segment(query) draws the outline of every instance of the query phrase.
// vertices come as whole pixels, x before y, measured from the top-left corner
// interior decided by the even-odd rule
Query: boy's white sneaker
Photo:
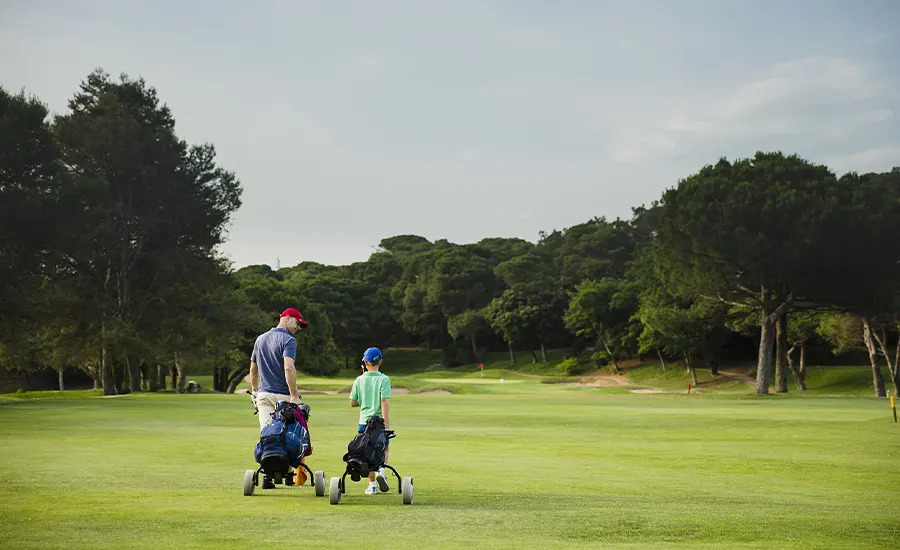
[[[370,495],[374,495],[378,494],[378,487],[375,485],[369,485],[365,491],[365,494]]]
[[[375,475],[378,486],[382,492],[388,492],[390,488],[383,468],[380,468]]]

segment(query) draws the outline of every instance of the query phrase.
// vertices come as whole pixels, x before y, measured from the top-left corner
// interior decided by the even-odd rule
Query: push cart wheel
[[[317,497],[321,497],[325,495],[325,477],[323,471],[314,471],[314,483],[315,493]]]
[[[341,481],[339,477],[331,477],[329,485],[329,500],[331,505],[337,505],[341,503],[342,494],[340,484]]]
[[[244,496],[251,496],[254,494],[255,486],[255,476],[256,472],[253,470],[247,470],[245,473],[243,483],[243,492]]]
[[[401,483],[401,487],[402,501],[404,505],[409,505],[413,503],[414,495],[413,477],[403,477]]]

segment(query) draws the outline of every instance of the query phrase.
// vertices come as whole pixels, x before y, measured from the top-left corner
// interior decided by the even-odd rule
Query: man
[[[296,386],[296,373],[295,364],[297,343],[293,335],[308,328],[308,324],[297,309],[288,308],[281,314],[279,324],[257,338],[251,355],[250,372],[251,391],[257,408],[261,429],[271,422],[271,415],[274,411],[278,402],[283,401],[299,404],[301,399]]]
[[[358,433],[362,433],[365,429],[366,422],[373,416],[378,416],[383,419],[385,429],[389,429],[389,401],[391,397],[391,384],[390,379],[378,370],[383,362],[382,354],[378,348],[373,347],[366,350],[362,359],[366,372],[357,377],[352,386],[350,397],[351,407],[361,407],[359,419]],[[389,488],[383,467],[376,472],[369,472],[369,486],[364,493],[371,495],[377,494],[379,486],[382,492],[387,492]],[[385,443],[385,462],[387,464],[389,439]]]

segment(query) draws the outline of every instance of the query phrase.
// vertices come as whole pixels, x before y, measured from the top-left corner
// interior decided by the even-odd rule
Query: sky
[[[338,265],[366,260],[384,238],[405,233],[466,244],[487,237],[517,237],[536,242],[540,232],[569,227],[599,216],[629,218],[633,207],[651,203],[680,179],[721,158],[751,157],[757,150],[783,150],[829,166],[835,173],[884,171],[900,164],[900,1],[762,0],[503,1],[499,0],[265,1],[2,0],[0,7],[0,87],[36,95],[60,115],[80,82],[95,68],[145,79],[173,111],[179,136],[191,143],[213,142],[221,166],[234,171],[243,184],[243,205],[232,219],[222,251],[239,267],[252,264],[291,266],[305,260]]]

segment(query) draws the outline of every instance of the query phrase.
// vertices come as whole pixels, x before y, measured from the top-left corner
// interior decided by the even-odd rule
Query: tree
[[[655,270],[657,266],[653,260],[654,249],[648,247],[632,265],[631,273],[640,287],[637,310],[632,317],[640,322],[642,330],[638,337],[641,352],[655,349],[664,368],[665,364],[661,350],[674,357],[681,357],[691,375],[693,385],[697,384],[695,359],[701,356],[707,360],[713,374],[717,374],[716,368],[717,362],[716,353],[730,332],[726,327],[730,321],[744,313],[739,310],[734,311],[720,301],[713,301],[694,296],[678,295],[660,283],[660,273]]]
[[[885,358],[893,379],[897,370],[896,359],[892,363],[888,340],[894,326],[893,321],[900,309],[900,250],[896,245],[896,236],[900,229],[900,169],[884,173],[858,175],[851,172],[840,179],[837,191],[838,213],[821,242],[828,244],[819,250],[820,262],[828,266],[827,275],[814,280],[821,303],[826,303],[831,310],[855,314],[862,328],[862,340],[868,352],[873,374],[873,384],[877,396],[884,397],[886,392],[878,364],[879,353]]]
[[[683,293],[758,311],[761,332],[757,370],[757,394],[767,394],[772,363],[773,335],[779,318],[792,307],[805,304],[806,293],[815,294],[814,281],[827,270],[816,250],[823,242],[821,236],[833,220],[835,177],[825,166],[816,165],[796,156],[759,152],[751,159],[740,159],[732,163],[723,159],[680,181],[677,187],[666,191],[659,205],[658,230],[654,239],[658,259],[668,276],[668,283]]]
[[[98,323],[102,386],[105,394],[116,393],[112,378],[114,362],[133,363],[128,350],[135,345],[136,304],[154,304],[153,294],[161,287],[160,280],[176,280],[182,277],[184,265],[193,265],[195,258],[211,257],[215,248],[223,241],[225,226],[240,203],[241,187],[234,174],[215,166],[215,151],[211,145],[189,146],[175,136],[173,115],[143,79],[133,80],[123,75],[118,83],[100,70],[90,73],[69,103],[70,113],[56,118],[54,128],[68,176],[89,191],[91,199],[85,208],[87,230],[82,237],[88,245],[72,260],[73,270],[83,274],[99,290]]]
[[[619,371],[616,355],[612,348],[619,333],[628,323],[637,307],[637,286],[631,281],[607,278],[599,281],[588,279],[578,284],[572,296],[564,319],[566,327],[577,335],[592,335],[598,344],[603,346],[607,359],[612,363],[615,373]]]
[[[525,333],[527,301],[518,287],[505,289],[503,294],[494,299],[485,310],[485,319],[490,328],[502,336],[509,349],[510,365],[515,365],[515,358],[513,346],[522,341]]]
[[[14,96],[0,86],[0,283],[0,345],[6,345],[12,354],[28,345],[29,336],[41,325],[35,314],[42,311],[52,311],[54,306],[47,298],[49,284],[62,268],[63,256],[69,251],[71,220],[77,213],[78,201],[75,195],[77,191],[71,182],[61,177],[60,153],[49,124],[47,108],[37,99],[21,93]]]
[[[622,220],[608,221],[604,218],[600,217],[575,226],[548,234],[543,234],[537,248],[538,252],[553,258],[560,281],[566,290],[572,290],[577,284],[586,279],[623,278],[635,251],[635,242],[631,224]]]
[[[798,390],[805,391],[806,387],[805,379],[806,375],[806,348],[809,341],[816,337],[822,312],[814,311],[798,311],[790,314],[787,323],[787,335],[789,347],[786,353],[786,360],[795,380]],[[799,347],[799,363],[794,363],[793,354]]]
[[[296,281],[283,281],[273,278],[258,275],[256,271],[238,270],[234,275],[237,286],[237,291],[262,310],[269,329],[276,324],[281,311],[288,307],[294,307],[301,311],[309,324],[308,328],[295,336],[297,340],[297,355],[295,361],[298,370],[310,375],[333,376],[339,372],[340,366],[336,358],[338,350],[333,340],[332,324],[324,308],[311,302],[302,292]],[[242,369],[242,377],[249,373],[249,355],[257,334],[253,335],[244,353],[245,363]]]
[[[469,337],[474,360],[479,362],[480,356],[476,338],[479,331],[484,328],[487,324],[485,320],[485,309],[471,309],[449,317],[447,323],[448,331],[451,337],[455,339],[462,337]]]

